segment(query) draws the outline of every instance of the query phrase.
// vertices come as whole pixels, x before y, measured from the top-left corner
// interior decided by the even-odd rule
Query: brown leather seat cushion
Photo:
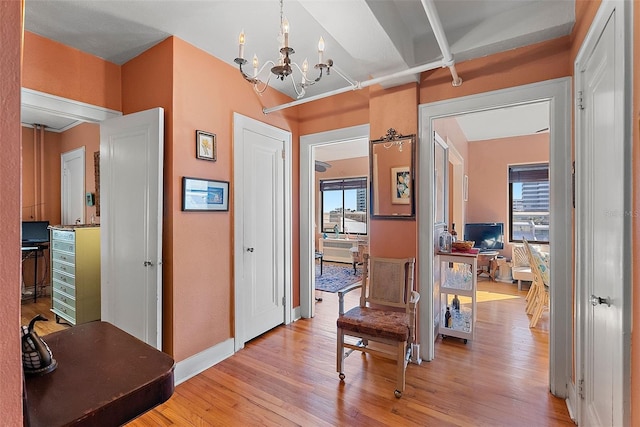
[[[338,318],[337,323],[338,327],[356,334],[366,334],[372,337],[385,338],[400,341],[407,341],[409,334],[409,315],[405,312],[393,312],[357,306],[353,308]]]

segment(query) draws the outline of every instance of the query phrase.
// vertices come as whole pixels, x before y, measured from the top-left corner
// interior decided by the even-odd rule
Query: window
[[[340,233],[357,234],[367,234],[367,208],[368,204],[367,185],[367,177],[323,180],[320,181],[320,186],[322,205],[322,233],[334,233],[336,224]]]
[[[509,167],[509,171],[510,237],[510,241],[520,242],[525,239],[542,243],[549,243],[549,212],[550,208],[549,189],[549,163],[543,164],[515,165]]]

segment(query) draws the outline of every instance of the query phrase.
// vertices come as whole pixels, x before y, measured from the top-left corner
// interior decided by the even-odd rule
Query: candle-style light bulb
[[[323,63],[323,54],[325,47],[325,43],[323,37],[320,37],[318,44],[318,53],[319,59],[318,63],[321,64]]]
[[[255,53],[252,62],[253,67],[254,71],[254,77],[258,76],[257,75],[259,63],[258,59],[256,54]]]
[[[307,58],[304,59],[302,66],[302,71],[305,78],[307,77],[307,73],[309,65],[308,62]]]
[[[290,28],[289,23],[286,17],[283,18],[282,27],[282,32],[284,36],[284,47],[287,48],[289,47],[289,34]]]
[[[244,31],[242,30],[239,36],[239,58],[242,59],[243,59],[244,55],[244,51],[245,37]]]

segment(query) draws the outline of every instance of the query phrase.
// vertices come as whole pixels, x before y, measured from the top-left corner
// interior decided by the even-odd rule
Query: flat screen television
[[[477,248],[481,250],[499,250],[504,248],[504,228],[503,223],[467,223],[464,228],[464,240],[469,241],[474,241],[474,248]]]
[[[49,242],[49,221],[22,221],[22,242],[26,244],[32,243],[35,244],[39,244]]]

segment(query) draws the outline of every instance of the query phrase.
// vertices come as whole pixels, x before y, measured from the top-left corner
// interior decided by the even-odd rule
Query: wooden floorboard
[[[530,330],[524,308],[525,291],[517,291],[517,285],[480,281],[479,290],[490,292],[478,304],[476,339],[465,344],[456,338],[437,339],[435,360],[407,366],[407,390],[401,399],[395,399],[395,365],[390,361],[354,352],[345,362],[346,381],[341,382],[335,372],[336,358],[335,322],[337,315],[337,294],[322,293],[323,301],[316,303],[316,317],[281,326],[251,341],[238,353],[178,386],[170,400],[133,421],[128,426],[227,426],[231,425],[298,426],[399,426],[572,426],[564,400],[552,396],[548,390],[548,313],[544,314],[537,327]],[[352,295],[348,303],[357,304],[356,296]]]

